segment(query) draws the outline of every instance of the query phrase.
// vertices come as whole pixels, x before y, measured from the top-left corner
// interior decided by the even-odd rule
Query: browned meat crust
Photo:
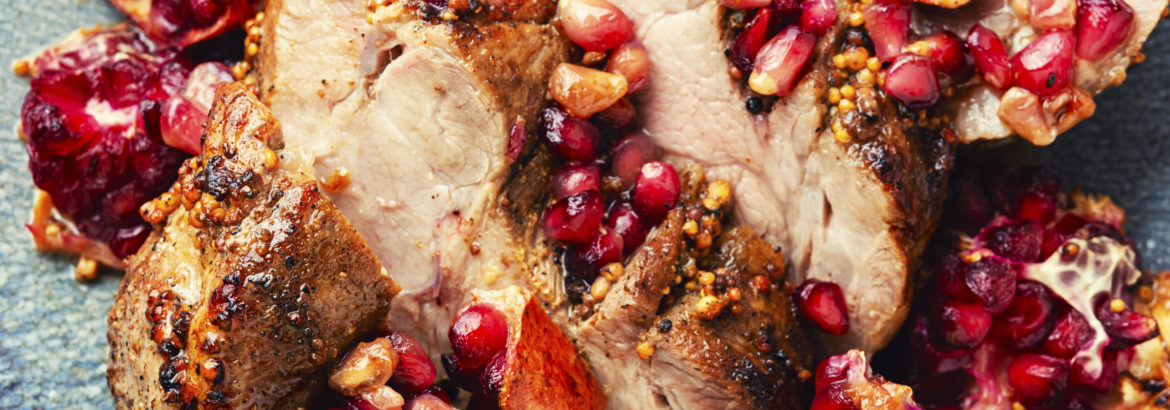
[[[321,371],[387,314],[390,299],[398,290],[364,241],[308,176],[274,169],[282,144],[279,126],[268,111],[241,84],[222,85],[210,115],[203,153],[184,165],[176,189],[144,208],[149,220],[161,221],[172,208],[164,226],[131,259],[110,315],[109,339],[111,360],[108,375],[111,389],[120,408],[203,407],[294,407],[303,404],[320,384]]]

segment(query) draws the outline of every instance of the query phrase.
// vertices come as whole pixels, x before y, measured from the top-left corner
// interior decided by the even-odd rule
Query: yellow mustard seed
[[[835,87],[829,89],[828,96],[828,100],[830,104],[837,104],[841,99],[842,95],[839,89]]]

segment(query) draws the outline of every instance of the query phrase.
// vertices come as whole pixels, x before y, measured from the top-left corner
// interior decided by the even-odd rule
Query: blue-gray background
[[[0,268],[0,408],[102,408],[113,407],[105,382],[107,351],[105,339],[106,314],[121,276],[107,271],[94,283],[80,284],[73,280],[71,258],[36,254],[23,224],[28,219],[33,187],[27,170],[24,146],[13,134],[21,100],[28,82],[11,74],[11,61],[29,54],[77,28],[118,21],[120,17],[104,0],[1,0],[0,5],[0,165]],[[1051,148],[1014,150],[1026,160],[1047,163],[1066,181],[1087,191],[1108,194],[1129,211],[1128,231],[1144,253],[1145,268],[1170,269],[1170,123],[1170,28],[1160,27],[1145,46],[1148,61],[1130,69],[1126,83],[1097,97],[1097,115],[1062,137]]]

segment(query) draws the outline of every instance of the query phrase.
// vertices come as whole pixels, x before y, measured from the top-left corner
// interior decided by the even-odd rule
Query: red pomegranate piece
[[[163,43],[183,47],[217,36],[242,25],[255,11],[260,2],[253,0],[111,0],[112,4],[126,15],[149,36],[154,40]]]
[[[816,37],[795,26],[789,26],[781,31],[765,44],[756,55],[755,65],[749,79],[749,85],[751,89],[761,94],[768,95],[786,96],[791,92],[800,78],[804,68],[809,59],[816,44]]]
[[[1102,355],[1101,369],[1095,373],[1088,371],[1084,365],[1085,360],[1081,359],[1075,359],[1072,361],[1069,373],[1069,385],[1072,389],[1090,393],[1108,393],[1112,391],[1117,387],[1120,377],[1117,362],[1117,352],[1110,350],[1105,350]]]
[[[579,248],[578,258],[591,270],[590,274],[584,276],[588,279],[595,278],[599,269],[610,263],[621,261],[623,253],[623,237],[614,230],[602,227],[594,235],[587,244]]]
[[[819,390],[829,386],[831,384],[845,379],[851,362],[846,355],[836,355],[822,361],[818,366],[816,370],[814,382],[815,388]]]
[[[1052,405],[1063,393],[1067,385],[1068,371],[1069,366],[1067,361],[1041,354],[1026,353],[1016,357],[1011,363],[1008,369],[1008,380],[1014,391],[1013,396],[1022,403],[1026,405]]]
[[[584,243],[590,239],[597,230],[604,216],[601,195],[598,191],[591,190],[582,192],[550,205],[545,209],[543,225],[545,235],[550,239],[574,243]]]
[[[771,4],[773,0],[720,0],[720,4],[728,8],[742,10],[758,8],[767,6]]]
[[[1109,346],[1114,349],[1127,348],[1157,336],[1158,332],[1157,322],[1152,318],[1133,312],[1128,303],[1125,309],[1119,312],[1113,310],[1110,305],[1111,300],[1109,295],[1101,294],[1094,299],[1095,316],[1100,320],[1111,340]]]
[[[969,349],[977,346],[982,343],[992,328],[992,316],[981,305],[954,301],[949,301],[941,306],[934,314],[931,320],[935,329],[931,334],[939,347],[945,346],[947,351],[952,351],[956,349]]]
[[[643,89],[648,82],[651,61],[643,44],[635,39],[624,43],[610,53],[606,66],[606,71],[619,74],[625,77],[627,81],[627,94],[633,94]]]
[[[836,20],[837,16],[836,3],[831,0],[802,0],[801,5],[801,14],[798,24],[802,29],[817,36],[823,36]]]
[[[1045,252],[1045,230],[1040,224],[1030,220],[1026,220],[1019,223],[1009,223],[992,229],[981,236],[987,247],[997,255],[1013,261],[1028,262],[1039,262],[1050,254]]]
[[[973,58],[974,64],[986,82],[999,89],[1008,89],[1012,84],[1012,77],[1010,60],[1001,40],[993,31],[981,25],[976,24],[970,31],[967,38],[967,46]]]
[[[887,381],[883,377],[874,375],[864,354],[856,350],[851,350],[846,353],[825,359],[818,367],[815,394],[811,407],[813,409],[851,409],[874,408],[899,409],[920,409],[908,387]]]
[[[769,30],[772,19],[772,9],[764,8],[757,11],[753,18],[748,22],[737,36],[728,49],[728,57],[731,63],[743,73],[749,73],[753,70],[757,53],[769,39]]]
[[[910,109],[923,109],[932,106],[938,101],[939,91],[937,77],[930,61],[920,56],[909,54],[905,54],[897,57],[889,68],[882,89]]]
[[[1046,339],[1052,326],[1054,303],[1048,289],[1044,286],[1038,283],[1030,281],[1021,281],[1017,286],[1016,294],[1011,305],[997,319],[993,332],[1005,345],[1017,350],[1028,349],[1037,345]]]
[[[456,315],[449,331],[449,339],[459,363],[461,369],[478,369],[486,365],[499,353],[503,351],[506,345],[508,336],[508,326],[505,318],[502,313],[485,304],[472,304]]]
[[[633,34],[633,24],[621,10],[606,0],[563,0],[558,3],[558,16],[567,37],[574,43],[588,51],[600,52],[615,48],[629,40]]]
[[[769,30],[770,33],[776,33],[788,26],[797,23],[799,18],[802,13],[801,5],[803,0],[773,0],[768,7],[772,12],[773,16],[772,23]]]
[[[589,163],[583,164],[571,164],[560,168],[551,176],[551,189],[556,199],[561,200],[588,190],[600,190],[601,179],[600,170],[597,166]]]
[[[75,224],[81,234],[96,241],[105,243],[116,258],[121,259],[136,251],[151,230],[138,213],[138,207],[167,189],[176,179],[179,165],[188,155],[167,145],[163,134],[193,133],[196,140],[202,129],[170,129],[164,121],[163,102],[189,91],[194,95],[214,84],[192,74],[190,66],[175,49],[157,47],[136,30],[124,25],[103,30],[79,32],[41,54],[35,60],[31,88],[22,105],[21,116],[34,183],[49,194],[57,210]],[[200,79],[187,86],[189,76]]]
[[[900,54],[907,43],[910,23],[910,7],[908,2],[904,0],[876,0],[866,6],[863,14],[867,30],[873,43],[876,55],[883,62],[891,61]]]
[[[573,117],[563,110],[557,107],[543,109],[540,120],[540,136],[552,153],[575,160],[593,160],[596,155],[596,147],[598,139],[598,131],[596,127],[587,121]]]
[[[680,183],[678,174],[672,165],[658,161],[652,161],[643,165],[636,181],[633,191],[633,205],[638,214],[647,218],[655,224],[665,218],[667,211],[674,207],[679,195]]]
[[[1057,316],[1052,330],[1048,335],[1041,349],[1045,353],[1053,356],[1067,359],[1071,358],[1087,344],[1093,337],[1093,331],[1084,317],[1077,311],[1064,305],[1064,314]]]
[[[986,257],[964,266],[964,281],[968,289],[985,307],[991,314],[998,314],[1007,308],[1013,300],[1016,287],[1016,274],[1010,265],[995,258]]]
[[[1046,96],[1054,94],[1067,87],[1071,80],[1073,64],[1073,57],[1075,37],[1072,30],[1053,30],[1045,33],[1036,38],[1033,42],[1012,56],[1011,63],[1014,83],[1040,96]]]
[[[848,312],[843,293],[839,286],[835,283],[809,279],[800,285],[797,290],[796,304],[798,308],[805,317],[817,324],[820,329],[830,334],[843,335],[848,331],[849,325]]]
[[[419,394],[434,384],[437,374],[436,368],[419,342],[404,331],[394,330],[387,336],[400,357],[399,361],[389,382],[390,386],[401,393],[412,395]]]
[[[631,253],[639,247],[644,241],[649,232],[650,226],[644,222],[634,209],[632,204],[628,202],[618,202],[609,210],[609,214],[604,225],[607,229],[615,232],[622,237],[623,249],[626,254]]]
[[[506,370],[505,368],[506,362],[506,352],[502,350],[496,354],[480,374],[479,378],[479,382],[482,389],[482,394],[486,397],[494,399],[498,398]]]
[[[974,75],[973,57],[967,52],[964,42],[958,36],[948,31],[939,31],[920,40],[927,48],[927,54],[922,56],[929,59],[936,71],[947,74],[959,84],[964,83]]]
[[[449,403],[449,399],[445,399],[441,396],[430,394],[423,394],[407,400],[403,407],[403,410],[454,410],[455,408]]]
[[[633,186],[644,164],[654,160],[658,155],[657,147],[649,137],[640,132],[635,132],[618,141],[611,147],[610,160],[610,173],[622,180],[622,190],[628,189]]]
[[[833,383],[823,389],[818,389],[809,410],[857,410],[858,408],[854,405],[853,401],[846,393],[846,388],[843,383]]]
[[[1134,10],[1123,0],[1081,0],[1077,2],[1076,19],[1076,55],[1081,58],[1089,60],[1098,60],[1119,47],[1128,35],[1132,28],[1134,20]]]
[[[1034,191],[1030,191],[1021,195],[1019,206],[1014,218],[1021,220],[1031,220],[1041,224],[1048,224],[1054,220],[1056,213],[1056,203],[1052,198],[1042,192]]]

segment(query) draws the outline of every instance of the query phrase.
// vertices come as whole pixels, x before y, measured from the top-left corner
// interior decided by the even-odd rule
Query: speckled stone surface
[[[107,361],[106,314],[121,276],[105,271],[96,282],[81,285],[73,280],[71,258],[37,254],[22,224],[27,220],[33,186],[26,165],[24,146],[11,131],[18,120],[19,104],[28,87],[26,81],[11,74],[8,66],[15,58],[26,55],[80,27],[117,21],[120,16],[102,0],[2,0],[0,11],[0,121],[0,237],[0,359],[0,408],[112,408],[104,376]],[[1057,143],[1045,149],[1009,148],[1014,156],[1051,165],[1067,182],[1088,191],[1108,194],[1129,211],[1129,232],[1141,248],[1147,268],[1170,269],[1170,167],[1170,60],[1170,28],[1160,27],[1144,48],[1149,60],[1131,69],[1128,81],[1120,88],[1111,89],[1097,99],[1097,115],[1058,139]]]

